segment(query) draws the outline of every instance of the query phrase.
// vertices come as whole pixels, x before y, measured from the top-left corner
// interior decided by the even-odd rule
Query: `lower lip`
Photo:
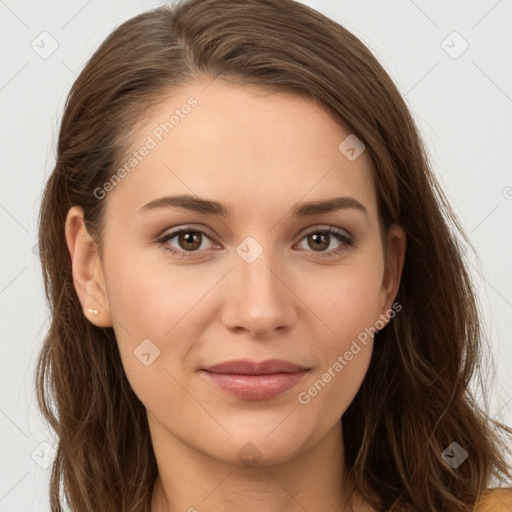
[[[206,371],[202,371],[210,380],[222,389],[234,395],[239,398],[249,400],[261,400],[274,398],[298,384],[309,370],[305,370],[300,372],[288,373],[281,373],[262,375],[254,375],[232,374],[214,373]]]

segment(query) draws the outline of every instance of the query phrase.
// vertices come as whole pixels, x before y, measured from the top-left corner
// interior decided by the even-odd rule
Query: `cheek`
[[[184,265],[173,268],[168,262],[151,264],[144,262],[144,255],[134,250],[127,256],[120,257],[110,265],[108,275],[109,302],[114,319],[114,329],[125,373],[133,390],[146,407],[157,410],[168,407],[177,407],[186,403],[187,396],[181,387],[180,365],[193,345],[190,341],[197,339],[193,331],[197,323],[193,321],[202,315],[202,300],[218,278],[207,275],[200,275]]]
[[[196,314],[199,304],[218,279],[217,271],[214,275],[203,270],[199,271],[192,265],[170,263],[162,253],[158,259],[148,259],[148,250],[127,249],[124,254],[109,266],[108,282],[109,298],[112,313],[128,330],[139,336],[161,338],[172,329],[176,323],[189,314]]]
[[[165,386],[174,398],[183,394],[173,376],[179,379],[182,372],[182,363],[187,360],[187,356],[201,340],[200,334],[211,316],[211,303],[208,296],[227,269],[204,269],[200,271],[194,265],[172,264],[163,256],[150,262],[146,251],[132,249],[124,252],[118,259],[110,261],[107,286],[111,311],[115,319],[114,328],[123,365],[134,390],[143,402],[147,403],[158,398],[153,397],[153,392]]]
[[[315,279],[314,293],[310,292],[306,302],[313,310],[316,316],[321,320],[321,331],[326,335],[315,338],[320,342],[315,347],[318,365],[311,377],[298,391],[297,401],[314,417],[321,417],[322,421],[333,423],[338,420],[353,400],[365,377],[372,354],[375,323],[379,316],[379,296],[381,281],[381,268],[377,260],[359,266],[341,267],[327,279]],[[306,289],[301,292],[306,296]]]
[[[297,294],[304,302],[310,311],[310,316],[315,316],[320,323],[321,330],[326,333],[325,340],[330,340],[324,348],[329,352],[343,350],[346,344],[357,337],[359,333],[374,325],[380,314],[380,301],[382,277],[382,268],[380,260],[362,259],[355,264],[328,269],[314,275],[305,273],[301,279],[296,282],[301,284],[295,288]]]
[[[315,348],[317,365],[308,381],[298,390],[297,399],[300,405],[305,407],[304,412],[312,418],[318,418],[314,422],[320,424],[334,424],[344,413],[356,395],[367,373],[373,350],[374,323],[378,304],[377,295],[373,287],[364,287],[359,283],[351,283],[345,282],[345,286],[340,287],[336,296],[330,295],[331,301],[325,301],[323,313],[319,315],[330,329],[327,334],[316,338],[319,342]]]

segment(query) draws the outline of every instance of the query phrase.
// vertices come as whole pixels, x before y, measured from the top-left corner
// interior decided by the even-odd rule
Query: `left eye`
[[[313,247],[313,252],[320,253],[320,256],[324,256],[328,257],[336,255],[346,250],[353,245],[354,241],[352,237],[345,232],[336,230],[331,228],[324,228],[309,232],[302,237],[301,242],[305,240],[309,247]],[[211,240],[208,235],[202,231],[184,228],[167,234],[157,241],[164,246],[164,249],[180,257],[194,257],[192,253],[199,252],[200,249],[205,250],[208,248],[203,247],[204,238]],[[325,249],[329,248],[332,238],[336,239],[340,242],[338,246],[327,251]],[[177,239],[178,247],[170,244],[173,239]],[[221,248],[217,244],[216,248]],[[212,243],[212,246],[216,245]]]
[[[313,252],[328,252],[329,255],[335,253],[335,255],[353,244],[353,240],[349,235],[330,228],[326,229],[312,231],[304,236],[302,240],[306,240],[310,247],[316,247]],[[329,251],[324,251],[330,244],[329,237],[337,239],[340,244],[339,246]]]

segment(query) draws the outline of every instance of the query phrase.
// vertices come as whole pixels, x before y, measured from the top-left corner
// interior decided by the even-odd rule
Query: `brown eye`
[[[305,242],[307,246],[301,248],[310,249],[306,252],[318,253],[319,256],[324,257],[332,257],[339,256],[353,246],[354,246],[354,238],[343,231],[339,231],[332,228],[327,228],[309,232],[302,238],[301,243]],[[333,238],[338,241],[338,245],[328,249]]]
[[[211,243],[210,247],[204,247],[204,240],[211,240],[204,232],[186,228],[166,234],[157,241],[164,247],[164,249],[179,256],[194,256],[194,253],[200,253],[209,248],[214,244]]]
[[[178,239],[179,246],[185,250],[189,250],[193,251],[198,249],[201,245],[201,233],[197,232],[193,232],[189,231],[190,232],[183,232],[177,235]]]
[[[315,233],[307,236],[308,243],[310,247],[314,248],[315,252],[317,249],[321,251],[325,249],[329,246],[330,239],[329,241],[329,235]]]

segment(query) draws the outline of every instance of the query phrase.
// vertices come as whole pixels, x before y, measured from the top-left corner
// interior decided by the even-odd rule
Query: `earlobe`
[[[389,319],[389,312],[398,293],[405,258],[406,246],[406,235],[404,229],[398,224],[394,223],[388,228],[387,237],[387,251],[386,266],[384,273],[381,290],[381,302],[382,306],[381,316]]]
[[[86,317],[90,322],[99,327],[112,327],[112,320],[109,310],[108,299],[97,245],[87,231],[83,219],[83,211],[81,207],[75,206],[68,211],[65,226],[65,236],[71,260],[74,286]]]

